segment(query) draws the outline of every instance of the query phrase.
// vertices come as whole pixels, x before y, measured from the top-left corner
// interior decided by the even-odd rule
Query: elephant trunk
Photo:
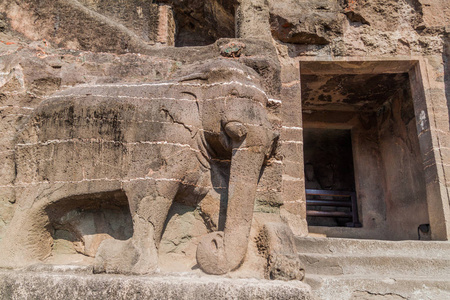
[[[247,251],[248,243],[253,215],[255,197],[259,176],[264,159],[265,153],[262,146],[256,146],[254,147],[243,147],[233,148],[228,194],[227,212],[224,232],[214,232],[204,237],[199,244],[197,250],[197,261],[202,270],[207,273],[217,275],[224,274],[239,267],[245,257]]]

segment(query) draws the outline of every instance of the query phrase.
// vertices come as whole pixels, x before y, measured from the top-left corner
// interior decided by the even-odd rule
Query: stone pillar
[[[442,59],[437,57],[429,57],[418,64],[409,72],[414,102],[417,129],[424,167],[424,171],[426,183],[428,209],[432,238],[434,240],[450,240],[450,205],[449,201],[450,171],[450,143],[449,120],[449,110],[445,93],[444,81],[439,79],[444,73]]]
[[[308,234],[308,229],[306,219],[306,209],[305,186],[303,160],[303,137],[302,114],[301,96],[300,71],[298,62],[291,60],[281,61],[281,75],[282,87],[281,92],[282,104],[281,108],[283,124],[280,137],[283,160],[282,193],[283,205],[280,214],[287,222],[294,234],[304,236]]]
[[[239,5],[236,11],[236,38],[255,39],[259,39],[268,41],[272,41],[269,19],[269,6],[267,0],[241,0]]]
[[[165,46],[175,46],[175,34],[176,28],[172,8],[167,5],[162,5],[152,4],[150,8],[150,17],[149,27],[153,29],[153,33],[150,38],[154,40],[156,43],[161,44]]]

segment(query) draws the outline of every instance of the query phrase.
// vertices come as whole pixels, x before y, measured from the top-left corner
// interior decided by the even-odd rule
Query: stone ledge
[[[234,279],[212,276],[198,276],[185,274],[167,275],[132,276],[101,274],[97,275],[74,272],[68,270],[64,271],[65,267],[60,267],[57,272],[49,272],[41,268],[39,272],[32,271],[0,269],[0,299],[91,299],[223,299],[295,299],[304,300],[311,299],[311,291],[309,285],[299,282],[291,282],[250,279]]]
[[[397,276],[393,277],[376,275],[361,275],[363,274],[351,275],[332,276],[326,275],[308,275],[305,280],[313,288],[313,294],[317,297],[314,299],[338,299],[342,300],[363,299],[406,299],[411,300],[434,299],[450,299],[450,281],[444,276],[435,276],[429,274],[425,276],[411,276],[407,271],[403,276]]]

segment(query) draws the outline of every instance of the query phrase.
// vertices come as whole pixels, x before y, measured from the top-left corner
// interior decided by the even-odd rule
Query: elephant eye
[[[230,95],[235,96],[239,96],[239,93],[236,89],[232,89],[230,93]]]

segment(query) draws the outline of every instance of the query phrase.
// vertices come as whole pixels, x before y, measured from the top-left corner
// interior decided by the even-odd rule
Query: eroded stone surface
[[[148,299],[273,299],[311,299],[311,292],[309,286],[300,282],[291,282],[244,279],[239,280],[216,277],[172,276],[138,276],[90,275],[82,274],[82,275],[58,273],[10,272],[0,271],[0,299],[32,298],[49,299],[66,299],[74,296],[86,299],[109,299],[113,296],[126,299],[138,299],[144,297]]]

